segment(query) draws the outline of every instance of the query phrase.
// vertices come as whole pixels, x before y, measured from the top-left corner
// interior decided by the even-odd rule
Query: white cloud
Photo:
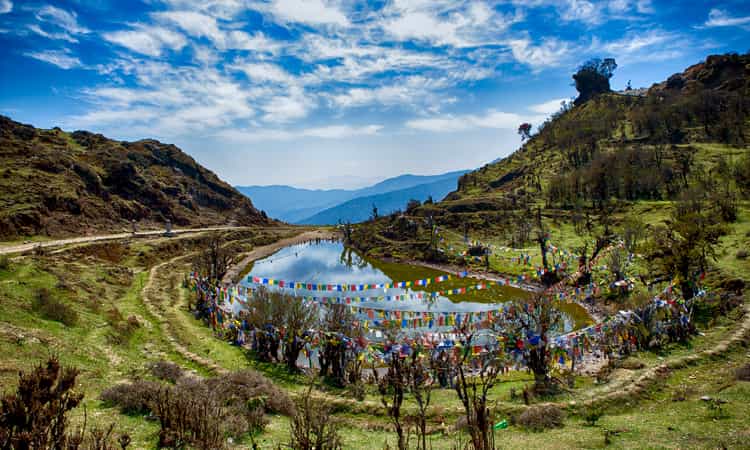
[[[171,137],[191,136],[249,120],[256,114],[253,104],[257,101],[255,92],[214,67],[194,66],[175,67],[165,63],[147,60],[134,59],[123,63],[117,72],[129,74],[135,87],[104,86],[84,91],[84,99],[97,107],[88,114],[69,118],[68,122],[76,126],[80,122],[101,126],[96,120],[111,124],[108,129],[131,136],[141,135]]]
[[[161,0],[173,10],[194,11],[198,11],[220,19],[227,20],[231,19],[248,8],[249,0]]]
[[[337,5],[331,2],[322,0],[273,0],[268,7],[268,11],[281,21],[288,22],[303,23],[315,25],[334,25],[344,27],[351,25],[345,14],[341,11]]]
[[[68,33],[64,32],[48,32],[42,29],[39,25],[35,24],[30,24],[28,27],[31,31],[39,35],[49,39],[60,40],[64,40],[72,43],[76,43],[79,41]]]
[[[32,52],[25,53],[26,56],[49,63],[66,70],[82,66],[81,61],[77,57],[70,55],[68,51],[48,50]]]
[[[444,99],[435,95],[435,91],[448,86],[448,80],[441,78],[429,78],[422,76],[410,76],[410,77],[394,79],[389,82],[390,84],[372,88],[350,88],[329,97],[335,107],[344,108],[362,107],[373,104],[388,105],[402,105],[416,107],[427,106],[430,110],[438,109],[441,101],[449,102],[453,99]]]
[[[567,0],[560,6],[560,16],[563,21],[578,21],[591,24],[597,24],[602,21],[601,10],[601,6],[590,1],[586,0]]]
[[[51,23],[72,34],[83,34],[91,32],[86,28],[78,23],[76,12],[69,12],[59,8],[49,5],[47,5],[38,10],[36,14],[37,19],[41,21]]]
[[[536,70],[548,67],[558,66],[569,57],[572,51],[571,45],[567,42],[558,40],[554,38],[544,39],[540,45],[534,45],[529,38],[519,38],[507,41],[506,44],[511,50],[512,54],[517,61],[523,64],[527,64]]]
[[[248,62],[244,63],[236,64],[232,68],[244,72],[251,81],[258,83],[269,82],[286,84],[290,84],[294,83],[294,78],[286,71],[276,64],[261,62]]]
[[[441,46],[445,45],[459,47],[487,45],[497,43],[497,35],[522,18],[520,12],[506,16],[498,13],[484,2],[460,2],[456,3],[437,1],[432,2],[422,1],[395,1],[385,9],[384,18],[379,24],[386,33],[401,41],[415,40]]]
[[[648,61],[662,61],[682,56],[689,45],[685,44],[691,42],[690,38],[679,33],[655,29],[642,32],[629,32],[621,38],[613,41],[604,42],[594,39],[586,51],[591,54],[615,57],[620,65]]]
[[[537,123],[543,120],[542,116],[526,117],[513,113],[509,113],[490,109],[482,115],[467,114],[463,115],[448,115],[429,118],[411,120],[406,122],[406,127],[418,130],[436,132],[455,132],[481,128],[504,129],[513,130],[517,129],[518,125],[524,122]]]
[[[305,94],[303,90],[299,88],[291,88],[289,95],[285,95],[275,96],[271,98],[261,107],[266,114],[262,117],[265,121],[282,123],[301,118],[306,117],[309,111],[315,107],[315,102]]]
[[[712,8],[709,13],[708,19],[703,26],[710,27],[724,27],[743,26],[750,25],[750,16],[733,16],[723,10],[716,8]]]
[[[538,104],[533,105],[528,108],[529,110],[539,114],[548,115],[555,113],[560,110],[562,102],[570,100],[566,98],[558,98],[560,99],[555,99],[545,102]]]
[[[652,0],[638,0],[636,3],[636,8],[637,12],[644,14],[650,14],[654,12],[654,9],[652,5]]]
[[[621,39],[605,43],[601,46],[601,50],[610,55],[616,56],[621,55],[629,55],[643,50],[650,47],[657,46],[661,47],[665,44],[676,41],[678,37],[675,33],[670,33],[659,30],[651,30],[644,33],[629,33]]]
[[[13,4],[11,0],[0,0],[0,14],[5,14],[11,12],[13,8]]]
[[[297,130],[272,130],[262,129],[254,130],[228,129],[218,132],[217,136],[226,140],[239,143],[247,143],[267,141],[285,141],[306,138],[335,139],[341,139],[359,136],[372,136],[377,134],[384,128],[380,125],[373,124],[364,126],[338,125],[334,125],[322,127],[314,127]]]
[[[281,49],[282,45],[280,42],[267,38],[263,33],[259,32],[251,35],[243,31],[235,30],[229,30],[225,36],[227,48],[231,49],[246,50],[252,50],[256,52],[261,52],[276,53]]]
[[[134,24],[135,29],[111,32],[103,34],[104,39],[110,42],[117,44],[137,53],[157,57],[161,55],[165,49],[178,50],[182,49],[188,42],[182,34],[162,27]]]
[[[221,48],[225,48],[225,38],[224,34],[219,28],[215,18],[197,12],[189,11],[168,11],[153,14],[158,19],[174,23],[187,34],[194,37],[205,37]]]

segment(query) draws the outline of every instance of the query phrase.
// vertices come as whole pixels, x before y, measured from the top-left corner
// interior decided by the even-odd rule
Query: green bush
[[[37,292],[32,304],[33,310],[47,319],[60,322],[67,326],[73,326],[77,323],[78,317],[78,313],[71,307],[59,300],[53,297],[49,290],[43,288]]]
[[[0,255],[0,271],[10,270],[10,258],[6,255]]]

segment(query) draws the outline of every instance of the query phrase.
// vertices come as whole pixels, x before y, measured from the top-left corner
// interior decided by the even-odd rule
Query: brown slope
[[[135,220],[140,228],[162,226],[167,219],[177,226],[186,227],[226,224],[239,225],[265,224],[269,222],[265,215],[253,207],[251,201],[175,146],[152,140],[132,142],[117,141],[85,131],[65,132],[59,129],[43,130],[0,116],[0,238],[9,239],[30,235],[62,236],[117,231],[130,228],[131,221]]]

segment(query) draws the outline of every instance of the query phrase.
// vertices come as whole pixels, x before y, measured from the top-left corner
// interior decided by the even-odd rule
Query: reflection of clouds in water
[[[403,280],[392,280],[381,271],[365,261],[356,253],[351,254],[351,265],[342,261],[343,244],[339,242],[325,242],[307,243],[286,247],[268,257],[255,262],[249,277],[273,278],[285,281],[342,284],[377,284]],[[461,313],[497,310],[503,308],[503,303],[493,304],[469,302],[455,303],[447,297],[438,297],[428,302],[429,293],[418,291],[394,288],[386,290],[382,289],[350,292],[310,291],[306,289],[280,289],[297,296],[327,298],[336,303],[336,298],[356,297],[395,296],[422,292],[425,298],[421,299],[392,300],[381,299],[371,301],[359,302],[352,301],[351,306],[384,310],[450,312]],[[565,331],[572,329],[573,319],[564,313]],[[252,285],[246,279],[242,282],[247,286]],[[364,314],[360,314],[362,320],[367,318]]]
[[[381,271],[362,261],[358,255],[352,254],[352,266],[342,263],[341,258],[344,247],[342,243],[322,242],[318,244],[304,244],[287,247],[268,257],[256,262],[249,275],[254,276],[302,282],[322,282],[340,284],[365,284],[384,283],[393,281]]]
[[[394,281],[368,263],[364,262],[358,254],[352,252],[352,265],[347,265],[340,260],[344,247],[342,243],[322,242],[296,245],[287,247],[264,259],[257,261],[249,275],[253,276],[301,282],[328,282],[338,284],[374,284]],[[475,312],[499,309],[502,304],[491,304],[467,302],[455,303],[446,297],[439,297],[430,302],[423,299],[383,300],[351,303],[354,306],[381,309],[395,309],[413,311]],[[332,298],[341,297],[357,297],[394,296],[421,292],[428,298],[428,292],[401,289],[383,289],[349,292],[311,291],[304,289],[296,289],[296,295]]]

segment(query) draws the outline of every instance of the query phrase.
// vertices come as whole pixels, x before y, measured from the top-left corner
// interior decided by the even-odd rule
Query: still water
[[[243,281],[244,286],[257,287],[250,280],[255,277],[307,283],[330,284],[380,284],[436,277],[447,273],[436,270],[413,265],[367,260],[352,250],[344,247],[341,242],[323,241],[305,243],[286,247],[266,258],[256,261]],[[374,289],[352,292],[337,292],[282,288],[284,292],[306,297],[326,297],[327,301],[336,302],[336,297],[367,297],[367,301],[352,302],[352,306],[377,310],[428,312],[472,313],[502,309],[503,303],[513,300],[527,298],[531,293],[518,288],[494,285],[490,288],[456,295],[440,295],[430,301],[416,298],[417,293],[427,298],[431,292],[477,285],[481,280],[470,278],[459,279],[454,276],[451,280],[414,289]],[[565,319],[565,331],[582,327],[591,322],[584,309],[574,304],[561,304]],[[415,296],[404,300],[388,300],[386,298],[400,295]],[[441,328],[434,331],[446,331],[449,327]],[[360,314],[363,321],[368,317]]]

